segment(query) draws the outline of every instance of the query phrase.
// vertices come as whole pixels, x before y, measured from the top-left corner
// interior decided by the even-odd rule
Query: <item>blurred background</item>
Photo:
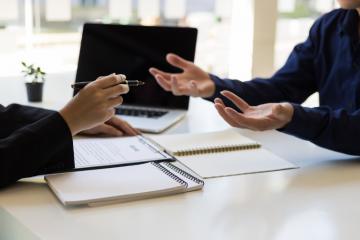
[[[209,71],[224,77],[231,77],[243,80],[247,80],[254,76],[268,76],[283,64],[295,44],[305,40],[311,25],[316,18],[336,7],[336,0],[159,0],[0,0],[0,77],[12,76],[21,74],[21,61],[25,61],[38,64],[48,73],[52,73],[76,70],[83,22],[94,22],[151,25],[186,26],[199,28],[199,34],[196,57],[196,63]]]

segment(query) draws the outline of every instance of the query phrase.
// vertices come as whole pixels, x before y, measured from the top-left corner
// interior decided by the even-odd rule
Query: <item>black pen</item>
[[[134,87],[141,86],[145,84],[145,82],[137,80],[126,80],[118,84],[122,84],[127,85],[130,87]],[[71,85],[71,87],[77,90],[79,90],[86,86],[88,84],[92,82],[90,81],[88,82],[77,82]]]

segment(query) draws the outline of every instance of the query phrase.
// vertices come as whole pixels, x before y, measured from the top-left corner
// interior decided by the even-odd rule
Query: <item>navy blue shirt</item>
[[[349,10],[337,9],[319,18],[312,27],[306,41],[296,46],[291,53],[285,65],[270,78],[256,78],[250,81],[242,82],[236,80],[224,79],[210,75],[216,85],[216,93],[208,100],[212,100],[217,97],[224,98],[219,94],[223,89],[232,91],[252,105],[257,105],[269,102],[290,102],[294,107],[294,113],[292,121],[284,127],[280,131],[308,140],[320,146],[347,154],[360,155],[360,49],[358,28],[359,22],[359,13],[355,10]],[[314,92],[319,92],[320,98],[320,106],[313,108],[302,107],[301,104]],[[231,104],[226,100],[227,105]]]

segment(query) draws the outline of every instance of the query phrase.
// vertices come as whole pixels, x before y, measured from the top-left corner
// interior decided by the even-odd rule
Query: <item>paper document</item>
[[[202,177],[205,178],[228,176],[243,174],[263,172],[298,168],[295,165],[285,160],[262,148],[261,149],[251,150],[247,150],[230,152],[207,154],[178,157],[178,160]]]
[[[92,138],[74,139],[75,168],[120,164],[144,162],[155,160],[163,160],[171,158],[171,157],[141,136],[134,137],[114,138]]]

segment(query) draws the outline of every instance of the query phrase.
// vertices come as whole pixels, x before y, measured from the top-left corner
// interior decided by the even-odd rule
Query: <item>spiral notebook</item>
[[[158,163],[153,162],[143,164],[120,167],[64,173],[45,176],[48,185],[58,198],[65,206],[74,205],[86,205],[95,206],[113,203],[125,202],[144,199],[179,193],[202,189],[205,183],[199,178],[186,171],[182,168],[171,163],[166,162]]]
[[[182,163],[203,178],[207,178],[227,176],[242,174],[272,171],[296,168],[296,166],[261,147],[261,144],[240,134],[236,129],[229,129],[221,131],[204,133],[188,134],[180,134],[153,136],[149,137],[162,148],[174,156]]]

